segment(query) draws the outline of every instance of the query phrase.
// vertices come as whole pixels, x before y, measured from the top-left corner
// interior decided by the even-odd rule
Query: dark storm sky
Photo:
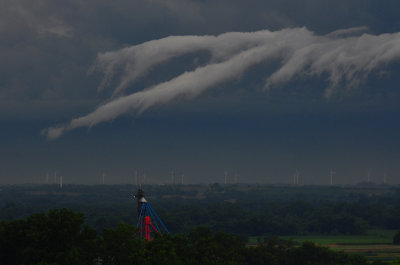
[[[129,0],[105,1],[3,0],[0,5],[0,183],[44,183],[47,173],[61,175],[65,183],[100,183],[102,171],[107,173],[106,183],[132,183],[135,169],[146,173],[148,180],[158,184],[170,182],[170,171],[175,169],[177,176],[185,169],[185,182],[223,182],[223,172],[228,170],[230,182],[236,170],[240,182],[291,183],[295,170],[300,172],[302,182],[306,184],[329,184],[329,169],[335,170],[335,182],[342,184],[364,182],[369,170],[373,181],[381,183],[386,172],[390,183],[400,183],[399,99],[400,63],[400,42],[397,35],[400,30],[400,2],[396,0],[379,1],[367,0],[303,0],[245,1]],[[250,65],[233,77],[224,79],[189,97],[179,95],[165,102],[157,94],[149,100],[152,105],[140,114],[140,107],[135,107],[106,120],[103,113],[92,119],[91,112],[121,97],[148,90],[160,84],[164,85],[181,75],[212,64],[211,49],[222,52],[230,42],[225,40],[220,47],[210,45],[165,61],[149,68],[144,77],[128,84],[122,93],[113,96],[113,91],[133,74],[129,67],[132,57],[125,55],[119,57],[115,67],[110,63],[94,67],[108,51],[117,56],[122,49],[170,36],[202,35],[216,35],[232,32],[256,32],[262,30],[277,31],[276,43],[279,47],[281,33],[290,28],[295,36],[287,46],[296,50],[297,42],[325,43],[327,34],[338,30],[356,28],[352,34],[363,42],[362,34],[367,34],[366,45],[372,49],[378,44],[384,47],[390,41],[391,52],[385,56],[380,53],[370,56],[378,61],[366,75],[356,74],[357,83],[349,85],[352,80],[340,79],[332,96],[325,96],[332,86],[329,62],[320,75],[314,75],[305,68],[283,82],[276,82],[271,90],[265,88],[271,75],[293,57],[268,59]],[[46,129],[66,127],[57,139],[47,139]],[[89,123],[71,126],[71,120],[89,115]],[[113,70],[108,85],[100,89],[108,68]],[[330,43],[320,49],[325,52],[335,51],[335,45]],[[145,60],[134,69],[140,69],[152,57],[139,54]],[[354,48],[346,37],[337,37],[347,47]],[[350,68],[333,68],[344,75]],[[363,68],[370,61],[351,64]],[[192,82],[198,86],[207,77]],[[157,51],[163,53],[166,46],[161,45]],[[235,52],[220,60],[234,58]],[[370,44],[368,36],[378,40]]]

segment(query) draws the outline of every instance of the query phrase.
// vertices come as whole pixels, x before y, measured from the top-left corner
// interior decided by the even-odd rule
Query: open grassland
[[[392,244],[393,237],[398,230],[370,230],[364,235],[340,235],[326,236],[322,235],[312,236],[286,236],[281,238],[286,239],[291,239],[296,242],[300,243],[310,241],[320,245],[328,246],[333,245],[357,245],[364,244],[368,245],[379,244]]]
[[[304,236],[283,236],[282,239],[291,240],[296,243],[313,242],[318,245],[325,246],[348,253],[353,253],[362,255],[366,257],[370,260],[390,261],[394,260],[400,256],[400,246],[392,244],[393,237],[397,230],[370,230],[364,235],[342,235],[326,236],[322,235]],[[249,237],[249,244],[254,244],[263,239],[261,237]]]
[[[331,245],[332,248],[343,251],[347,253],[354,253],[362,255],[366,257],[370,260],[391,261],[395,260],[396,258],[400,257],[400,246],[386,244],[370,245],[365,245],[359,244],[361,245]]]
[[[306,236],[284,237],[286,239],[290,238],[294,241],[300,243],[307,241],[311,241],[319,245],[325,246],[348,253],[354,253],[362,255],[366,257],[370,260],[391,261],[400,256],[400,247],[392,244],[393,237],[397,230],[369,230],[365,235],[333,236]]]

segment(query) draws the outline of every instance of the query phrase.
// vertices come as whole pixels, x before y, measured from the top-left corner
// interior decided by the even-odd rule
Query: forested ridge
[[[324,264],[372,264],[364,256],[351,255],[309,243],[299,244],[279,239],[282,235],[343,235],[362,234],[369,228],[387,228],[400,230],[400,188],[381,185],[372,185],[340,187],[300,186],[224,185],[215,183],[210,185],[171,185],[161,186],[147,185],[143,187],[147,198],[172,233],[159,236],[149,243],[136,238],[136,202],[133,197],[137,188],[133,185],[99,185],[95,186],[73,185],[64,185],[62,189],[56,185],[34,185],[0,186],[0,264],[42,264],[62,265],[67,264],[95,264],[100,261],[105,265],[142,264],[275,264],[279,265]],[[260,239],[258,244],[249,245],[247,238],[253,235]],[[400,236],[399,232],[394,239],[398,244]],[[378,260],[374,264],[384,264]]]
[[[214,231],[220,230],[244,236],[277,235],[306,235],[310,234],[337,235],[362,234],[368,229],[374,228],[385,229],[400,229],[400,189],[396,187],[372,185],[361,187],[332,187],[308,186],[302,187],[282,186],[229,185],[211,184],[213,185],[161,186],[145,186],[146,196],[171,231],[175,233],[186,233],[197,226],[208,226]],[[45,185],[43,186],[10,186],[1,188],[0,197],[0,220],[7,221],[25,217],[34,213],[47,211],[54,208],[68,208],[85,214],[87,224],[102,234],[103,229],[117,226],[119,222],[134,223],[136,219],[136,203],[132,196],[136,190],[134,185],[92,186],[66,185],[61,190],[55,185]]]
[[[190,265],[226,264],[235,265],[269,265],[312,265],[335,265],[365,265],[370,264],[364,257],[337,252],[324,247],[319,247],[311,243],[305,243],[296,247],[291,241],[280,241],[272,238],[266,242],[251,246],[247,246],[244,239],[239,236],[222,232],[212,232],[209,228],[199,227],[186,234],[162,235],[149,242],[139,239],[135,236],[136,228],[128,224],[120,224],[116,227],[105,229],[101,236],[92,228],[84,225],[84,215],[65,209],[57,209],[44,213],[38,213],[22,219],[0,223],[0,264],[15,265],[29,264],[36,265],[92,265],[99,262],[105,265],[126,265],[130,264],[167,265]],[[371,264],[384,264],[379,262]]]

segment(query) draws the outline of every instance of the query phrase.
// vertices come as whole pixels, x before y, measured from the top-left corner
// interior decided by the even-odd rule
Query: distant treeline
[[[282,186],[228,185],[213,184],[206,186],[144,186],[147,198],[171,231],[175,233],[185,233],[198,226],[207,226],[215,231],[219,230],[244,236],[277,235],[338,234],[363,234],[368,228],[400,229],[400,189],[395,187],[370,185],[359,187]],[[46,186],[17,186],[3,187],[0,193],[0,220],[10,220],[26,217],[30,214],[56,208],[65,207],[84,213],[87,219],[87,223],[101,233],[104,228],[116,227],[119,222],[136,223],[136,204],[132,196],[137,188],[133,186],[79,186],[67,185],[60,189],[56,186],[48,185]]]
[[[372,200],[367,202],[321,202],[315,203],[298,200],[293,202],[279,203],[274,202],[268,203],[261,202],[256,205],[249,205],[245,203],[228,204],[224,203],[216,203],[205,206],[191,205],[183,206],[163,213],[164,219],[173,231],[186,231],[186,229],[200,225],[206,225],[212,227],[216,230],[223,230],[229,232],[245,235],[278,235],[337,234],[349,235],[354,234],[364,234],[369,228],[400,229],[400,205],[390,206],[384,204],[378,203]]]
[[[111,265],[128,265],[132,264],[151,265],[206,265],[210,264],[251,265],[332,265],[342,264],[355,265],[370,265],[364,257],[357,255],[351,255],[331,250],[308,242],[296,247],[291,241],[280,241],[272,239],[254,246],[246,246],[244,239],[238,236],[222,232],[213,232],[207,228],[196,228],[186,234],[166,235],[159,236],[149,242],[136,238],[135,234],[136,229],[133,225],[120,224],[116,227],[103,230],[102,237],[93,229],[84,225],[84,218],[82,214],[65,209],[61,209],[32,215],[24,219],[5,222],[0,222],[0,264],[15,265],[29,264],[34,265],[92,265],[96,264]],[[385,263],[375,262],[376,265]]]

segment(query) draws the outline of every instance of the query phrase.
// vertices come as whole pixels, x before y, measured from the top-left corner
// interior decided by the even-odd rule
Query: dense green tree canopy
[[[300,246],[296,246],[290,241],[280,241],[272,239],[254,246],[246,246],[245,241],[242,237],[224,232],[213,232],[210,228],[200,227],[192,230],[187,234],[169,235],[165,234],[156,236],[152,241],[148,242],[136,237],[136,229],[133,225],[121,224],[114,228],[105,229],[101,237],[93,229],[83,226],[84,219],[82,214],[64,209],[31,215],[26,219],[0,223],[0,264],[14,265],[68,265],[73,264],[92,265],[101,260],[103,265],[216,265],[279,265],[335,265],[339,264],[358,265],[368,265],[366,259],[360,256],[349,255],[322,247],[317,246],[312,243],[305,243]]]
[[[87,227],[83,227],[84,219],[83,215],[66,209],[60,210],[51,210],[46,214],[40,213],[29,216],[26,220],[18,220],[0,223],[0,263],[9,265],[18,264],[34,264],[43,263],[63,265],[76,264],[92,264],[93,259],[97,256],[96,248],[92,246],[96,243],[97,233],[91,228]]]
[[[393,244],[398,245],[400,245],[400,230],[393,238]]]
[[[211,227],[215,231],[222,230],[226,232],[248,236],[273,235],[294,235],[321,234],[325,235],[350,234],[362,234],[371,228],[388,229],[400,229],[400,189],[386,186],[350,187],[315,187],[311,186],[297,187],[287,186],[283,187],[275,186],[228,185],[210,184],[212,185],[164,186],[147,185],[145,189],[153,207],[162,218],[168,228],[175,233],[187,233],[192,229],[199,226]],[[115,228],[120,222],[132,223],[136,220],[135,201],[131,198],[135,188],[131,185],[101,186],[84,186],[66,185],[62,190],[50,185],[28,186],[2,187],[0,195],[0,220],[13,220],[26,217],[33,213],[46,211],[52,208],[66,207],[85,214],[87,223],[101,233],[104,228]]]

